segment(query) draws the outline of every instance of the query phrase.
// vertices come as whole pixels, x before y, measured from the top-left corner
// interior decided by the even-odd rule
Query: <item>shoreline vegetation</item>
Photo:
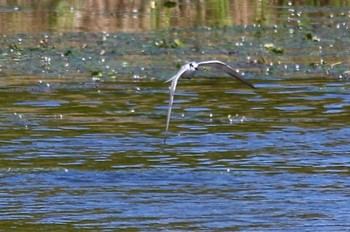
[[[143,32],[153,30],[180,27],[249,25],[253,24],[260,25],[266,25],[285,24],[294,18],[285,18],[286,22],[280,21],[282,14],[294,13],[300,20],[310,16],[301,15],[305,6],[319,6],[348,7],[350,3],[346,1],[301,1],[244,0],[240,1],[221,0],[217,1],[211,0],[205,1],[201,0],[195,1],[143,1],[139,0],[133,1],[115,1],[111,0],[101,1],[31,1],[27,0],[17,1],[1,1],[0,2],[0,34],[54,32],[106,32],[110,33],[117,32]],[[315,18],[329,14],[320,10],[312,13]]]

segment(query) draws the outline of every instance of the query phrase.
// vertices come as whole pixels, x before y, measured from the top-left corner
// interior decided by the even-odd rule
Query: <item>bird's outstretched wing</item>
[[[212,60],[208,61],[199,62],[198,65],[199,66],[204,66],[213,67],[228,74],[233,77],[250,87],[255,89],[254,85],[249,82],[244,78],[241,75],[228,65],[223,62],[216,60]]]
[[[167,116],[167,120],[165,132],[164,144],[166,141],[167,135],[169,127],[171,114],[175,91],[176,89],[177,83],[179,79],[187,70],[187,66],[185,65],[183,65],[179,71],[178,72],[178,73],[168,80],[165,82],[169,82],[172,81],[171,85],[169,89],[169,103]]]

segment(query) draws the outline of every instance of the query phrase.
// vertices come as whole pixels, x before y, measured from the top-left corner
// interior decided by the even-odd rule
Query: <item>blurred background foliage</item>
[[[305,5],[316,6],[329,5],[342,7],[350,5],[350,1],[338,0],[325,0],[321,1],[309,0],[290,1],[278,0],[198,0],[191,1],[183,0],[117,0],[107,0],[103,1],[95,0],[75,0],[71,1],[63,0],[45,0],[41,1],[21,0],[0,0],[0,33],[4,34],[15,33],[58,32],[136,32],[175,27],[208,26],[228,26],[233,25],[262,24],[268,25],[279,24],[278,18],[281,13],[281,7],[293,5],[296,9]]]

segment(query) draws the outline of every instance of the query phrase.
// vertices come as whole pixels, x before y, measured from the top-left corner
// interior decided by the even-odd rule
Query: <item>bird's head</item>
[[[187,65],[189,65],[189,69],[192,71],[194,71],[198,70],[198,64],[195,62],[191,62]]]

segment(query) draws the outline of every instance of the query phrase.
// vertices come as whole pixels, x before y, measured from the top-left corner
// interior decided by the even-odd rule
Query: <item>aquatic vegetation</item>
[[[265,46],[264,47],[277,54],[283,54],[284,50],[282,47],[279,47],[271,43],[267,43],[263,45]]]
[[[332,0],[326,1],[217,0],[195,1],[152,0],[148,1],[2,1],[0,5],[0,131],[0,182],[1,186],[0,228],[5,231],[113,231],[117,230],[146,231],[282,231],[286,230],[345,231],[350,228],[349,215],[349,159],[350,59],[349,1]],[[185,62],[219,59],[244,73],[244,77],[256,85],[257,91],[249,91],[232,78],[223,78],[226,73],[201,71],[191,80],[183,79],[177,91],[172,118],[172,138],[166,146],[162,143],[168,103],[168,84],[163,82],[172,77]]]
[[[155,43],[154,43],[156,47],[163,48],[171,48],[173,49],[183,47],[184,43],[179,39],[175,39],[171,40],[167,39],[163,39],[155,41]]]
[[[320,40],[320,38],[315,35],[312,34],[312,33],[308,33],[305,35],[305,39],[308,40],[316,42],[319,42]]]

